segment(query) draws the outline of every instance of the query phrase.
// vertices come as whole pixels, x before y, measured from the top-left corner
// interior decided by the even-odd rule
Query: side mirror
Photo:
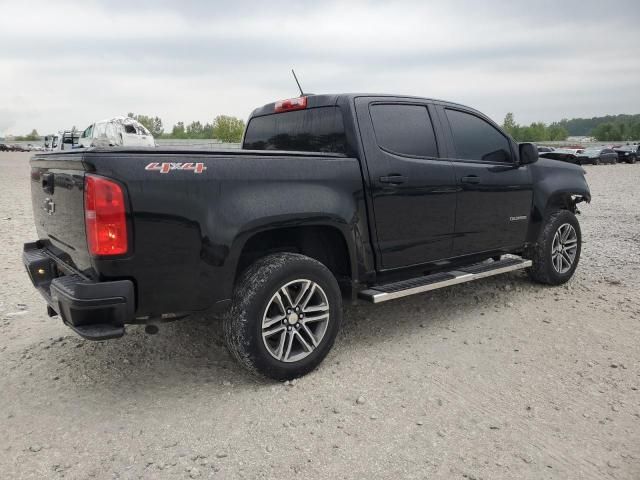
[[[520,165],[524,165],[531,164],[537,161],[539,157],[538,149],[536,145],[532,143],[520,143],[519,146]]]

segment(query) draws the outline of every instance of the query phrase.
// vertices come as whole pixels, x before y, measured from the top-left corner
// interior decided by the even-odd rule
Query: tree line
[[[602,117],[565,119],[548,125],[542,122],[534,122],[529,125],[520,125],[516,123],[513,113],[509,112],[505,117],[502,127],[518,142],[565,141],[569,135],[582,136],[593,136],[599,141],[619,141],[640,140],[640,114],[632,115],[623,114],[614,116],[610,115]],[[137,120],[145,126],[156,138],[175,139],[216,139],[226,143],[240,143],[245,127],[245,122],[237,117],[224,115],[216,116],[211,123],[207,122],[203,124],[199,121],[193,121],[188,124],[180,122],[173,126],[170,132],[165,132],[162,120],[157,116],[138,115],[130,112],[128,116]],[[37,141],[43,139],[34,128],[30,134],[13,137],[17,141]]]
[[[569,135],[580,136],[591,136],[599,141],[608,142],[640,140],[640,114],[634,115],[623,114],[614,116],[594,117],[590,119],[579,118],[565,119],[547,125],[541,122],[535,122],[527,126],[517,124],[512,113],[508,113],[505,117],[502,127],[516,140],[522,142],[565,141]]]
[[[610,115],[588,118],[584,118],[562,119],[559,123],[567,129],[570,135],[581,136],[594,136],[599,126],[603,124],[625,125],[622,129],[627,129],[640,122],[640,114],[633,115],[625,114]],[[620,132],[623,136],[626,132],[622,130]],[[635,139],[639,139],[637,135]]]
[[[18,141],[38,141],[42,138],[38,133],[36,129],[34,129],[28,134],[14,137],[13,140]]]
[[[534,122],[527,126],[516,124],[513,113],[509,112],[505,117],[502,127],[518,142],[562,141],[567,139],[569,133],[566,128],[562,126],[559,122],[555,122],[548,125],[542,122]]]
[[[176,139],[216,139],[226,143],[237,143],[241,141],[245,126],[244,120],[233,116],[223,115],[216,116],[211,123],[208,122],[203,124],[199,121],[194,121],[185,125],[185,122],[179,122],[173,126],[170,132],[165,132],[162,120],[157,116],[137,115],[129,112],[128,116],[137,120],[149,130],[155,138]]]
[[[640,115],[638,115],[638,120],[622,121],[616,121],[601,123],[599,124],[592,130],[591,135],[600,141],[621,141],[640,140]]]

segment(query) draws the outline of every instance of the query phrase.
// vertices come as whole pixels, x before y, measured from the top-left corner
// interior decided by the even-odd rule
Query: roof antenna
[[[305,95],[303,91],[295,73],[294,69],[291,70],[291,71],[295,80],[300,91],[301,97]]]

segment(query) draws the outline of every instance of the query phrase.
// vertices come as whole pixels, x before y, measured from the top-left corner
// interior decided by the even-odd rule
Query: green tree
[[[618,141],[623,140],[622,135],[619,126],[612,122],[600,123],[592,132],[592,135],[599,141]]]
[[[529,125],[518,125],[515,121],[513,113],[509,112],[505,117],[503,124],[504,130],[512,136],[517,142],[538,142],[558,140],[565,140],[568,136],[567,130],[559,123],[554,123],[549,126],[542,122],[534,122]]]
[[[203,138],[203,126],[200,121],[194,121],[186,127],[186,138],[199,139]]]
[[[30,134],[28,134],[25,138],[25,140],[30,141],[36,141],[40,139],[40,135],[38,133],[36,129],[33,129]]]
[[[161,119],[157,116],[153,117],[144,115],[137,115],[132,112],[128,113],[128,117],[136,120],[146,127],[154,137],[160,137],[164,132],[163,124]]]
[[[241,141],[245,127],[245,123],[243,120],[236,117],[224,115],[218,115],[213,122],[213,137],[226,143],[237,143]]]
[[[513,113],[509,111],[506,115],[502,126],[505,131],[515,138],[515,137],[518,132],[519,127],[517,123],[515,122]]]
[[[178,122],[177,124],[173,126],[171,134],[171,137],[181,139],[186,138],[186,133],[185,129],[184,122]]]
[[[568,131],[558,122],[555,122],[548,126],[547,132],[548,140],[555,141],[563,141],[567,139],[569,135]]]
[[[30,134],[16,136],[15,139],[17,141],[37,141],[41,138],[36,129],[33,129]]]

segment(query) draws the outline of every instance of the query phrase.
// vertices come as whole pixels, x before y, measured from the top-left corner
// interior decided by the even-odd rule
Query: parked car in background
[[[623,162],[632,164],[636,163],[637,160],[640,155],[640,144],[635,144],[631,145],[623,145],[613,149],[617,154],[619,162]]]
[[[542,158],[547,158],[567,162],[567,163],[578,164],[577,155],[573,149],[555,149],[554,151],[548,152],[542,152],[538,154]]]
[[[586,149],[581,153],[577,155],[577,161],[580,165],[589,164],[597,165],[606,163],[613,164],[617,163],[618,159],[618,155],[612,148],[592,147]]]
[[[93,146],[102,147],[127,146],[144,147],[155,147],[155,140],[152,134],[140,123],[133,118],[125,117],[114,117],[114,118],[97,122],[86,128],[82,133],[79,140],[79,145],[83,147],[89,147]]]
[[[561,149],[555,149],[558,150],[562,150],[563,152],[572,153],[573,155],[577,155],[582,153],[584,152],[584,148],[565,147]]]
[[[553,147],[537,145],[539,146],[537,146],[539,154],[543,153],[552,152],[555,150]]]
[[[0,151],[9,151],[9,147],[5,144],[0,144]]]

